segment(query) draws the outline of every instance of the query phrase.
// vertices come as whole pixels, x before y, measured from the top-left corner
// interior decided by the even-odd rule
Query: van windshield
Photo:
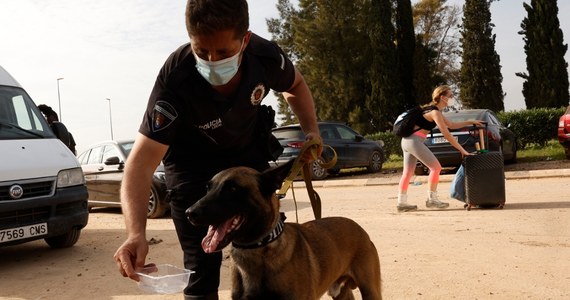
[[[43,116],[39,110],[24,90],[18,87],[0,86],[0,140],[17,139],[52,138],[56,138]]]

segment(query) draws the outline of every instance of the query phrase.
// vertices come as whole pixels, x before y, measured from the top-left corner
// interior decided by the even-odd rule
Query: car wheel
[[[75,228],[73,228],[68,232],[64,234],[57,236],[46,238],[44,239],[48,245],[52,248],[65,248],[73,246],[78,240],[80,236],[81,229]]]
[[[517,152],[516,145],[513,145],[512,154],[511,158],[506,162],[509,164],[513,164],[517,162]]]
[[[567,159],[570,159],[570,148],[565,148],[565,154]]]
[[[379,172],[382,168],[383,162],[383,158],[382,154],[378,151],[373,151],[373,152],[370,158],[369,164],[367,168],[368,171],[372,173]]]
[[[167,204],[162,201],[161,202],[160,196],[157,190],[153,185],[151,188],[149,199],[147,217],[150,218],[158,218],[162,217],[165,213],[167,208]]]
[[[506,156],[503,150],[503,144],[501,144],[499,148],[499,152],[502,154],[504,161],[505,164],[510,164],[516,162],[516,152],[513,152],[513,156],[511,158],[507,159],[505,158]],[[515,160],[514,162],[512,161],[513,159]]]
[[[327,177],[327,170],[320,165],[319,163],[323,163],[323,159],[319,157],[318,159],[311,164],[311,178],[314,180],[319,180],[323,179]]]

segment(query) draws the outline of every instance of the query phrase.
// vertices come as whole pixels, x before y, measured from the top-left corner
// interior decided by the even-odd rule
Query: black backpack
[[[423,116],[424,111],[433,110],[434,108],[433,106],[429,106],[424,109],[420,106],[416,106],[411,108],[399,115],[394,123],[393,128],[393,133],[400,137],[407,137],[411,135],[416,131],[420,130],[420,128],[413,130],[417,122],[418,118]]]

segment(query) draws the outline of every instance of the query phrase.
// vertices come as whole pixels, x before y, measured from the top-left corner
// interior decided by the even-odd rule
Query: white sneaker
[[[413,205],[406,203],[398,203],[397,208],[398,212],[402,212],[413,211],[417,210],[417,205]]]
[[[429,208],[438,208],[440,209],[449,207],[449,203],[445,202],[443,202],[438,199],[437,192],[433,192],[429,191],[428,194],[428,198],[426,201],[426,207]]]

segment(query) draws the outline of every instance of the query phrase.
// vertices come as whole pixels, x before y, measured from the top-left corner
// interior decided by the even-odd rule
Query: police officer
[[[218,290],[222,253],[206,254],[200,246],[208,228],[192,226],[186,219],[185,210],[204,195],[206,182],[218,172],[231,166],[247,166],[260,170],[268,168],[269,154],[266,127],[259,124],[266,118],[261,102],[271,89],[282,93],[299,120],[307,139],[320,139],[312,96],[302,76],[277,45],[250,32],[247,0],[188,0],[186,11],[186,23],[191,43],[183,45],[171,54],[160,71],[150,96],[145,114],[125,170],[121,193],[121,200],[128,237],[113,256],[122,275],[138,281],[135,271],[143,267],[149,249],[145,233],[147,206],[152,174],[161,160],[164,164],[171,206],[171,214],[184,255],[184,266],[194,271],[184,292],[185,299],[218,299]]]

